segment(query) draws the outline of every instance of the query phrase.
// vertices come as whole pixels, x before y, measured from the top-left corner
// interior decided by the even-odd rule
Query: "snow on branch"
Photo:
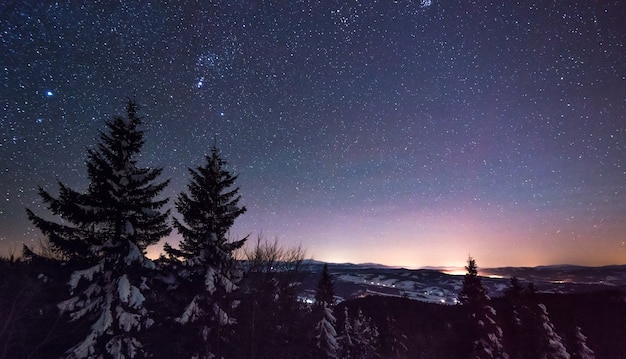
[[[78,270],[73,272],[69,281],[68,280],[68,284],[72,292],[75,289],[81,279],[84,278],[92,282],[94,274],[98,273],[98,272],[102,271],[104,264],[103,260],[96,265],[91,267],[84,270]]]
[[[106,303],[98,319],[91,327],[91,331],[83,341],[72,348],[67,352],[72,354],[69,358],[86,358],[92,356],[96,351],[95,346],[98,338],[111,327],[113,320],[111,310],[111,296],[107,294]]]
[[[130,242],[129,247],[129,251],[127,255],[124,259],[125,265],[129,265],[134,262],[138,262],[144,267],[148,269],[155,269],[156,267],[154,263],[150,259],[146,258],[135,243]]]
[[[195,296],[189,305],[188,304],[183,313],[180,317],[176,318],[175,317],[175,321],[181,324],[185,324],[190,321],[192,322],[196,320],[200,315],[201,311],[197,303],[198,296]]]
[[[213,307],[214,314],[218,321],[219,325],[236,324],[236,319],[232,318],[223,310],[216,304],[214,304]]]
[[[215,285],[216,277],[217,273],[216,273],[214,268],[213,267],[209,267],[205,275],[205,283],[206,289],[209,293],[213,294],[214,293],[216,289]]]
[[[118,292],[120,300],[124,303],[128,303],[129,298],[130,294],[130,283],[126,274],[125,274],[119,279],[118,284]]]
[[[134,326],[140,329],[140,324],[141,314],[135,314],[127,312],[121,307],[117,305],[116,310],[117,315],[119,328],[124,330],[126,332],[130,332]]]
[[[120,300],[124,303],[126,303],[131,307],[136,309],[140,308],[145,299],[145,298],[139,289],[135,286],[131,285],[126,274],[119,278],[118,287],[118,292]]]

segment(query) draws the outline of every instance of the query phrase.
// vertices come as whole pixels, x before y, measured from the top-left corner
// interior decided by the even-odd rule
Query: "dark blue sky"
[[[0,119],[0,182],[5,199],[0,204],[0,249],[36,243],[42,235],[26,220],[25,206],[43,215],[47,213],[35,191],[39,184],[54,193],[57,179],[76,189],[86,188],[86,148],[94,145],[105,120],[123,112],[126,99],[134,96],[142,106],[147,132],[142,159],[145,165],[164,167],[164,176],[173,180],[166,194],[173,200],[189,181],[186,168],[201,165],[215,137],[238,182],[248,212],[238,219],[233,236],[263,233],[269,240],[277,236],[284,245],[300,244],[316,259],[331,261],[374,262],[403,266],[462,265],[470,253],[483,266],[569,263],[594,265],[626,263],[626,62],[626,6],[619,1],[580,1],[559,2],[381,1],[348,2],[338,1],[263,1],[97,2],[82,5],[72,2],[31,4],[0,2],[0,99],[3,109]]]

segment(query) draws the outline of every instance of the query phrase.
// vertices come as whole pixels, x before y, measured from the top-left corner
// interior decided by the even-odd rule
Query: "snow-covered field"
[[[462,286],[463,276],[447,274],[435,269],[423,269],[413,270],[401,268],[394,268],[375,265],[329,264],[329,268],[334,280],[337,300],[345,300],[374,295],[405,297],[410,299],[441,304],[456,304],[458,293]],[[626,266],[590,267],[568,266],[552,266],[548,267],[522,268],[505,268],[485,269],[481,272],[484,284],[488,287],[490,296],[495,297],[502,296],[512,276],[516,276],[524,283],[533,282],[540,291],[555,293],[574,293],[619,287],[626,288]],[[302,284],[302,297],[311,299],[321,266],[320,262],[309,262],[305,267],[308,274]]]

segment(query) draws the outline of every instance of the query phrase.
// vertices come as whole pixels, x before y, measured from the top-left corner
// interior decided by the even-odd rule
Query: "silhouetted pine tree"
[[[120,238],[128,229],[134,232],[132,239],[139,248],[144,249],[149,245],[155,243],[171,231],[166,222],[169,213],[157,212],[168,200],[154,201],[170,181],[155,183],[156,178],[161,174],[163,169],[137,168],[137,157],[144,143],[143,137],[144,133],[140,128],[141,118],[137,116],[138,105],[130,100],[127,105],[127,118],[116,117],[113,121],[107,121],[108,133],[100,132],[100,142],[96,148],[88,149],[87,167],[89,183],[87,191],[83,193],[74,190],[59,182],[59,194],[56,198],[40,187],[39,193],[51,212],[62,219],[61,223],[45,220],[27,209],[28,218],[45,234],[51,249],[62,258],[70,262],[88,263],[101,256],[94,252],[92,246],[99,246],[114,238]]]
[[[60,310],[67,313],[72,321],[84,320],[90,324],[84,340],[65,352],[68,358],[93,358],[103,356],[134,358],[148,356],[142,347],[141,333],[154,323],[146,308],[144,292],[148,289],[147,281],[154,264],[145,257],[145,248],[171,232],[166,222],[169,212],[159,212],[168,199],[156,200],[169,181],[156,182],[162,169],[140,168],[137,162],[140,151],[144,143],[141,118],[137,116],[137,103],[129,101],[126,108],[127,118],[117,117],[106,123],[108,131],[100,133],[100,142],[95,149],[89,149],[87,165],[89,186],[86,192],[81,193],[60,184],[60,193],[57,199],[40,188],[40,194],[54,215],[62,219],[61,224],[45,220],[28,211],[31,220],[47,237],[53,249],[80,268],[73,272],[69,281],[71,298],[57,305]]]
[[[524,288],[517,277],[514,276],[510,278],[510,282],[508,287],[504,290],[505,296],[506,296],[516,301],[522,296],[524,292]]]
[[[487,294],[487,288],[482,284],[482,280],[479,276],[475,260],[470,257],[466,267],[467,273],[464,278],[462,288],[459,294],[459,299],[460,303],[467,306],[471,312],[470,325],[471,330],[470,335],[472,342],[472,358],[490,359],[501,358],[505,359],[509,357],[505,352],[502,343],[503,334],[501,329],[495,321],[496,313],[489,303],[490,299]]]
[[[176,203],[176,207],[183,217],[184,224],[174,217],[174,225],[184,238],[177,249],[167,246],[167,253],[185,260],[190,259],[197,259],[204,254],[204,261],[210,261],[218,251],[230,254],[235,250],[242,247],[248,237],[237,241],[230,241],[227,235],[236,218],[247,211],[245,206],[239,206],[240,196],[238,187],[232,188],[237,177],[224,168],[228,163],[221,158],[221,154],[215,145],[211,149],[211,155],[206,157],[206,165],[189,170],[192,179],[188,185],[188,193],[180,193]],[[214,258],[218,260],[223,258]]]
[[[322,270],[320,278],[317,285],[315,295],[316,303],[326,303],[331,307],[335,305],[334,296],[334,287],[331,276],[328,269],[328,265],[325,263]]]
[[[190,356],[197,358],[209,358],[215,355],[222,355],[226,349],[223,345],[227,340],[229,328],[235,321],[231,316],[232,301],[227,298],[236,288],[242,276],[242,272],[233,257],[233,252],[243,246],[248,237],[235,241],[230,241],[227,235],[236,218],[245,212],[246,208],[239,205],[240,197],[238,187],[232,188],[237,177],[225,169],[226,164],[215,145],[211,148],[211,155],[206,157],[206,162],[204,166],[189,170],[191,177],[187,192],[180,193],[175,206],[183,217],[183,223],[175,218],[174,225],[183,238],[178,250],[166,244],[165,249],[172,259],[181,261],[175,273],[178,283],[176,295],[184,301],[184,308],[175,320],[183,326],[180,337],[189,344],[183,346]]]
[[[487,288],[482,284],[482,280],[478,275],[477,265],[473,258],[469,257],[467,266],[465,268],[467,272],[464,277],[461,290],[458,297],[460,303],[468,305],[483,304],[484,302],[489,300],[487,293]]]

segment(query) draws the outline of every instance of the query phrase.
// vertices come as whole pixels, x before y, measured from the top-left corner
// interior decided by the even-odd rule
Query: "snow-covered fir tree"
[[[315,329],[315,337],[316,353],[313,357],[320,358],[338,358],[338,350],[337,333],[335,329],[336,318],[334,317],[332,308],[327,302],[323,302],[320,306],[322,311],[322,318],[317,323]]]
[[[544,304],[538,304],[535,309],[538,321],[538,326],[536,329],[539,333],[541,349],[540,358],[545,359],[570,359],[570,356],[565,347],[562,338],[557,334],[548,314],[547,310]]]
[[[165,250],[175,262],[179,262],[174,271],[178,282],[177,295],[184,300],[184,307],[174,320],[184,328],[181,335],[191,342],[186,348],[194,358],[210,358],[216,355],[221,355],[225,350],[222,346],[228,335],[226,333],[234,322],[231,313],[234,303],[227,298],[236,288],[243,274],[233,257],[233,252],[242,247],[247,238],[233,241],[228,238],[228,232],[237,217],[245,212],[246,208],[239,205],[240,197],[238,187],[233,187],[237,177],[225,169],[226,161],[222,159],[217,148],[214,144],[204,166],[189,170],[191,177],[187,192],[180,193],[176,202],[176,208],[183,217],[182,221],[174,218],[174,225],[183,238],[178,249],[166,245]]]
[[[352,327],[354,331],[353,340],[357,347],[354,358],[364,359],[367,358],[373,358],[377,357],[378,341],[379,333],[377,328],[370,318],[365,316],[360,308],[359,308]]]
[[[315,299],[316,299],[312,314],[315,323],[314,334],[314,346],[310,355],[315,358],[337,358],[338,350],[337,333],[335,327],[336,319],[334,315],[334,285],[326,263],[324,265],[316,288]]]
[[[575,334],[572,352],[571,359],[596,359],[595,352],[588,347],[587,342],[587,338],[582,332],[580,326],[577,326],[575,330]]]
[[[471,313],[470,323],[471,327],[472,350],[472,358],[489,359],[499,358],[504,359],[508,358],[502,343],[503,334],[502,330],[496,322],[496,312],[490,304],[490,299],[487,293],[487,288],[482,284],[482,280],[478,275],[478,271],[475,260],[470,257],[466,268],[467,272],[464,278],[462,288],[459,294],[459,299],[460,303],[467,306]]]
[[[347,307],[344,310],[344,323],[342,333],[338,338],[340,358],[353,359],[365,359],[378,357],[378,330],[375,325],[371,322],[371,319],[365,316],[360,307],[355,318],[349,318]]]
[[[344,358],[350,358],[353,352],[354,346],[354,342],[351,337],[355,334],[352,326],[352,322],[349,316],[348,309],[347,307],[344,307],[344,319],[341,336],[340,334],[337,339],[338,345],[338,351],[339,357]]]
[[[143,168],[138,166],[138,157],[144,142],[144,132],[140,129],[141,119],[137,114],[138,106],[134,101],[128,101],[126,117],[117,117],[106,123],[108,132],[100,132],[100,142],[96,148],[89,149],[87,165],[89,184],[87,191],[83,193],[71,189],[61,184],[59,197],[55,197],[45,191],[40,190],[43,199],[53,214],[61,218],[61,223],[44,220],[28,210],[29,218],[46,235],[51,247],[76,268],[68,282],[72,296],[58,305],[61,311],[68,314],[71,321],[86,321],[90,323],[84,339],[66,352],[66,358],[132,358],[150,356],[144,350],[141,337],[153,323],[145,304],[145,292],[149,289],[147,281],[155,265],[144,256],[146,248],[171,232],[166,222],[170,211],[159,212],[168,200],[157,199],[169,181],[157,182],[161,169]]]

